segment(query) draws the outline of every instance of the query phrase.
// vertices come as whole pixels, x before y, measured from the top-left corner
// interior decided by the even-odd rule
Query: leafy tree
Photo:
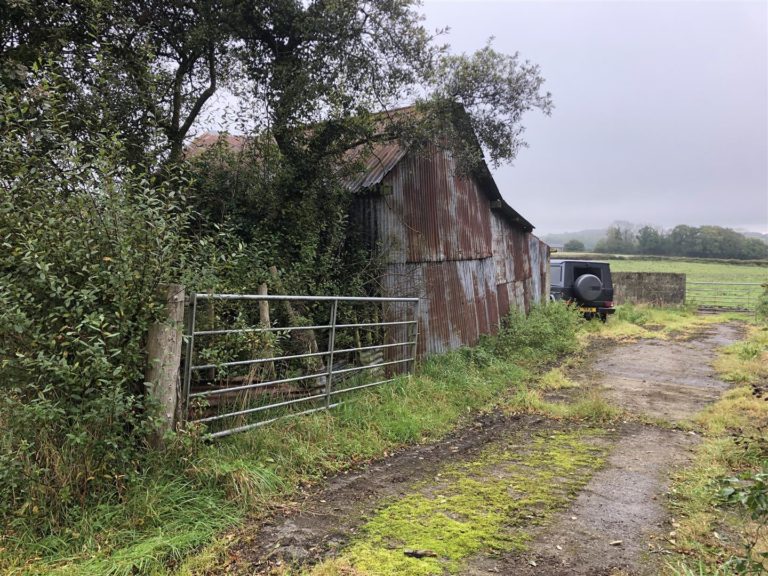
[[[743,244],[742,249],[743,257],[747,259],[763,259],[768,258],[768,244],[756,238],[747,238]]]
[[[225,0],[135,0],[127,2],[108,0],[35,0],[28,2],[11,2],[0,5],[0,80],[7,88],[22,89],[32,78],[26,73],[37,63],[44,62],[55,71],[59,79],[57,89],[65,92],[69,132],[81,143],[87,142],[91,134],[105,130],[120,134],[128,160],[135,162],[155,161],[157,156],[180,160],[184,141],[205,105],[228,75],[232,62],[230,56],[233,38],[228,22],[236,17],[236,3]]]
[[[636,250],[635,235],[631,228],[621,223],[619,223],[609,227],[606,233],[606,237],[597,243],[595,249],[596,252],[608,253],[633,254]]]
[[[663,233],[651,226],[644,226],[638,231],[637,238],[637,244],[638,252],[642,254],[648,254],[661,255],[666,253],[667,249],[665,238]]]
[[[584,243],[579,240],[573,239],[564,244],[564,250],[568,252],[583,252],[585,249]]]
[[[701,254],[699,232],[697,228],[685,225],[678,225],[672,229],[669,235],[669,239],[670,253],[674,255],[683,255],[696,256]]]

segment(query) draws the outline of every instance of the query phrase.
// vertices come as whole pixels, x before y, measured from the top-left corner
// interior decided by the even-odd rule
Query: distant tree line
[[[582,252],[585,250],[585,246],[583,242],[576,239],[572,239],[564,244],[564,250],[567,252]]]
[[[757,238],[748,238],[731,229],[717,226],[707,226],[695,227],[684,225],[679,225],[666,232],[650,226],[645,226],[636,231],[622,223],[608,228],[606,236],[596,244],[594,251],[604,253],[662,255],[713,258],[736,259],[761,259],[768,258],[768,245]]]

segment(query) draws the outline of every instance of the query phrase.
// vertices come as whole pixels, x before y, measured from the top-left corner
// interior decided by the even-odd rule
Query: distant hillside
[[[748,238],[754,238],[759,239],[768,245],[768,234],[763,234],[756,232],[747,231],[741,230],[736,230],[744,236]]]
[[[549,244],[562,245],[571,240],[579,240],[584,244],[586,250],[592,250],[597,242],[601,239],[605,238],[607,232],[607,228],[599,229],[584,230],[573,232],[546,234],[540,237],[543,241]]]

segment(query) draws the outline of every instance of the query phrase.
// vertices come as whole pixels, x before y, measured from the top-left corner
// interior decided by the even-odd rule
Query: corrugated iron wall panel
[[[407,253],[406,246],[406,231],[402,217],[401,197],[399,198],[393,194],[367,194],[356,199],[352,211],[352,219],[366,238],[370,249],[375,250],[390,262],[405,262]]]
[[[404,227],[408,262],[430,262],[489,258],[493,254],[492,237],[490,227],[490,203],[473,179],[457,177],[455,164],[448,153],[434,148],[430,153],[408,154],[389,173],[383,181],[384,189],[392,190],[393,201],[391,205],[395,211],[400,210],[401,225]]]
[[[452,224],[457,236],[458,259],[480,259],[492,257],[493,252],[492,232],[490,222],[491,216],[490,203],[473,178],[461,178],[455,175],[456,166],[446,151],[443,151],[445,166],[450,170],[448,182],[450,195],[456,198],[454,218]]]
[[[474,181],[454,177],[455,167],[449,155],[435,149],[431,155],[407,154],[387,173],[378,192],[358,199],[362,223],[371,239],[371,247],[379,246],[388,264],[382,279],[382,295],[415,296],[421,298],[418,355],[441,353],[462,346],[476,344],[482,334],[494,333],[511,308],[528,311],[533,303],[542,301],[548,291],[548,246],[513,223],[503,213],[492,210],[489,201]]]
[[[496,332],[499,324],[499,307],[492,258],[487,259],[440,262],[429,262],[418,264],[391,264],[382,278],[382,285],[385,292],[421,298],[420,317],[420,337],[418,351],[420,355],[439,353],[463,346],[476,344],[481,334]]]
[[[496,276],[497,284],[507,284],[511,282],[523,280],[531,277],[531,259],[530,250],[532,242],[530,238],[535,238],[530,234],[510,225],[500,214],[493,212],[491,222],[491,228],[493,235],[494,260],[496,268]]]
[[[541,273],[541,252],[539,248],[540,240],[531,234],[528,234],[528,250],[530,262],[531,274],[531,295],[532,303],[540,303],[542,294]]]
[[[509,313],[510,309],[510,300],[508,288],[506,283],[502,283],[497,285],[497,289],[498,309],[499,318],[503,321]]]
[[[550,249],[549,245],[539,239],[539,248],[541,255],[541,266],[542,288],[542,301],[547,303],[550,299],[550,289],[551,285],[550,268]]]

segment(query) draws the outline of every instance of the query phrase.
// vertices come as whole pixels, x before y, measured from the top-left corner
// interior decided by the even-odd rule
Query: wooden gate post
[[[177,406],[179,400],[181,351],[182,347],[185,298],[185,291],[183,285],[173,284],[163,284],[158,289],[158,297],[165,305],[165,315],[163,320],[155,323],[149,329],[147,344],[147,365],[145,373],[145,384],[148,397],[155,403],[157,421],[151,442],[154,447],[162,447],[165,434],[174,429]]]

